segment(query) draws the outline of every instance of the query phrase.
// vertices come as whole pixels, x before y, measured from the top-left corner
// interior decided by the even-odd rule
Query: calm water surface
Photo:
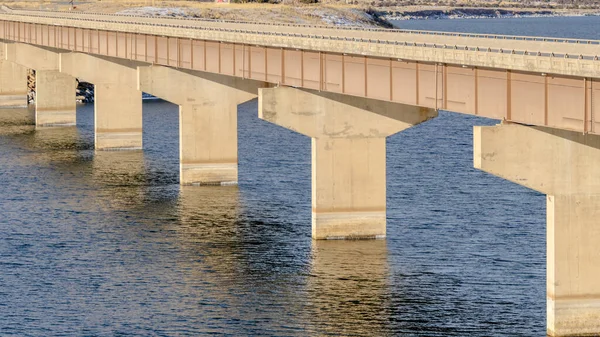
[[[339,336],[544,336],[545,332],[545,196],[472,169],[472,125],[493,125],[495,121],[448,113],[388,139],[388,240],[348,242],[313,242],[310,237],[310,139],[257,119],[256,100],[239,106],[239,187],[179,187],[178,182],[178,107],[165,102],[144,103],[144,152],[93,152],[93,105],[78,107],[78,128],[36,130],[23,122],[31,118],[31,111],[0,111],[0,336],[187,336],[206,335]],[[399,23],[407,28],[599,38],[585,28],[600,23],[599,18],[563,18],[555,19],[415,21]]]

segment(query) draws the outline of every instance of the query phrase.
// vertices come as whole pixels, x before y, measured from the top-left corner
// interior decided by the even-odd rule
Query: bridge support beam
[[[263,86],[262,82],[253,81],[219,75],[181,70],[158,66],[139,68],[139,89],[179,105],[180,115],[180,184],[185,185],[210,185],[237,184],[238,178],[237,117],[237,105],[256,97],[259,86]]]
[[[355,97],[345,95],[284,87],[259,90],[259,118],[300,133],[312,138],[312,238],[317,239],[360,238],[383,238],[386,233],[386,137],[437,116],[437,112],[432,109]]]
[[[60,54],[60,72],[91,82],[95,85],[95,150],[133,150],[142,148],[142,92],[138,90],[137,81],[137,69],[138,63],[131,61],[107,58],[78,53]]]
[[[540,127],[532,127],[515,124],[506,124],[490,127],[474,127],[474,167],[548,195],[547,196],[547,333],[552,336],[588,336],[600,334],[600,260],[600,174],[600,136]]]
[[[72,126],[76,124],[76,101],[75,97],[76,81],[74,77],[55,71],[41,70],[36,72],[36,126]]]
[[[0,108],[23,108],[27,106],[27,95],[28,91],[27,80],[27,68],[26,68],[15,63],[4,60],[0,60]]]

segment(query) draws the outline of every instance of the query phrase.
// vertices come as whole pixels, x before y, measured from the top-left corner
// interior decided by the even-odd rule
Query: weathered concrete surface
[[[258,88],[265,85],[261,82],[198,72],[180,70],[159,66],[139,67],[139,89],[179,105],[180,113],[180,183],[184,185],[198,184],[205,185],[237,184],[238,179],[237,114],[237,105],[256,97]]]
[[[547,300],[548,334],[555,336],[600,336],[600,261],[600,229],[598,221],[600,215],[600,137],[596,135],[584,135],[580,133],[514,124],[507,124],[498,126],[474,128],[474,167],[538,191],[547,194]]]
[[[285,87],[259,90],[259,117],[265,120],[303,134],[312,138],[312,238],[317,239],[354,238],[375,238],[386,237],[386,162],[385,137],[437,116],[437,112],[431,109],[329,93]]]
[[[23,108],[27,106],[27,68],[21,66],[17,64],[8,61],[0,60],[0,108]]]
[[[36,126],[71,126],[76,124],[76,102],[75,97],[76,79],[72,76],[55,71],[49,70],[38,70],[36,73]]]
[[[142,92],[138,90],[137,79],[137,68],[139,64],[134,62],[116,59],[109,59],[78,53],[60,54],[60,72],[94,83],[95,87],[95,150],[129,150],[142,148]]]

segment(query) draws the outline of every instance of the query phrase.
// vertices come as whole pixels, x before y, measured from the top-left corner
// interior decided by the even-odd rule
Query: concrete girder
[[[4,55],[6,60],[37,71],[47,70],[50,71],[59,71],[59,62],[61,50],[47,47],[41,47],[33,45],[21,43],[4,43]]]
[[[259,98],[259,118],[284,127],[313,138],[375,138],[386,137],[437,116],[433,109],[427,108],[327,92],[321,92],[305,89],[297,89],[289,87],[282,87],[271,89],[262,89]]]
[[[474,167],[540,192],[547,194],[547,333],[552,336],[588,336],[600,334],[600,248],[600,228],[597,223],[600,218],[600,164],[600,136],[562,130],[513,124],[505,124],[496,126],[474,128]]]
[[[600,193],[600,176],[597,172],[600,168],[600,136],[583,134],[578,132],[541,127],[529,127],[517,124],[506,124],[490,127],[474,127],[474,167],[542,193],[551,195],[564,194],[575,194],[579,193],[588,194]]]
[[[70,53],[60,54],[59,67],[61,72],[86,81],[96,84],[111,84],[123,82],[128,84],[132,83],[137,91],[137,67],[147,65],[142,63],[123,59],[100,56],[82,53]]]
[[[350,96],[288,87],[259,89],[259,118],[308,136],[312,138],[312,238],[317,239],[344,238],[375,238],[386,237],[386,137],[437,116],[437,110]]]
[[[202,105],[216,100],[223,101],[230,101],[236,105],[243,103],[257,97],[258,93],[258,89],[267,85],[265,82],[244,79],[235,77],[190,70],[176,69],[162,66],[138,67],[138,90],[149,93],[178,105],[198,104]]]

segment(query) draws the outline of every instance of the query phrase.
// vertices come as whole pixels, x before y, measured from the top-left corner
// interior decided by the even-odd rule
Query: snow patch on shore
[[[119,12],[117,14],[131,15],[148,16],[171,17],[186,17],[191,16],[183,8],[171,7],[140,7],[138,8],[129,8]]]
[[[319,17],[324,24],[329,25],[351,27],[356,27],[369,28],[373,27],[374,23],[374,19],[368,14],[364,12],[355,10],[351,11],[354,16],[352,18],[344,16],[326,9],[314,9],[309,14],[314,16]]]
[[[289,11],[247,11],[247,15],[260,17],[259,22],[274,22],[304,24],[315,24],[348,27],[352,27],[371,28],[377,26],[376,20],[369,14],[363,11],[354,9],[348,10],[340,10],[329,8],[305,8],[299,7]],[[119,12],[116,14],[156,17],[186,18],[227,19],[233,17],[244,17],[244,12],[235,9],[221,8],[209,10],[201,10],[193,8],[167,7],[138,7],[134,8],[129,8]]]

